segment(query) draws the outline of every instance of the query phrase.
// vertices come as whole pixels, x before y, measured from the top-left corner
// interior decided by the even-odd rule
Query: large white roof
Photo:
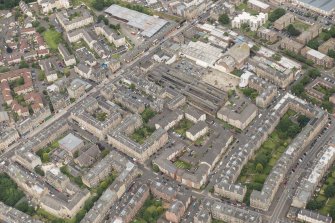
[[[118,5],[114,4],[105,10],[105,12],[121,20],[123,20],[129,25],[138,29],[143,30],[141,34],[142,35],[150,38],[151,37],[161,29],[167,22],[167,21],[162,19],[132,10],[122,7]]]

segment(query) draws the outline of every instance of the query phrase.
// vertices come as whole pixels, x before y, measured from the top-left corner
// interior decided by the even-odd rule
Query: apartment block
[[[258,37],[267,41],[271,43],[273,43],[277,41],[278,40],[278,36],[277,32],[271,30],[263,27],[262,27],[258,29],[257,34]]]
[[[297,54],[299,54],[301,50],[304,46],[304,45],[291,39],[291,38],[284,37],[281,42],[280,45],[280,47],[283,49],[287,49],[285,50],[291,51]]]
[[[325,68],[332,68],[334,64],[334,59],[316,50],[310,48],[306,46],[306,47],[301,50],[301,54],[309,60],[313,61],[315,64],[321,66]]]
[[[274,28],[281,31],[281,30],[285,29],[288,25],[292,24],[295,20],[295,16],[294,15],[290,13],[286,13],[286,14],[282,16],[273,23]]]
[[[305,45],[311,40],[317,37],[322,31],[322,27],[321,25],[316,23],[310,27],[305,31],[300,34],[296,39],[296,41],[304,45]]]
[[[255,9],[257,11],[262,12],[266,13],[264,12],[269,12],[271,8],[269,7],[271,6],[261,1],[257,0],[248,0],[247,4],[249,8]]]
[[[63,11],[56,13],[56,17],[62,27],[66,32],[86,26],[94,22],[93,16],[88,12],[90,11],[84,10],[71,11],[67,10],[69,11]],[[76,12],[80,14],[80,16],[77,16],[72,19],[71,20],[71,15],[75,13],[77,13]]]

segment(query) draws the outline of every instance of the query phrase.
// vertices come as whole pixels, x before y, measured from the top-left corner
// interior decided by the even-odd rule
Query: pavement
[[[307,154],[302,163],[299,164],[294,173],[290,175],[286,185],[281,193],[277,192],[276,197],[280,199],[273,203],[276,204],[274,209],[270,217],[270,222],[278,222],[280,218],[284,218],[291,204],[292,200],[292,196],[296,189],[296,184],[302,176],[305,171],[313,160],[315,159],[317,154],[327,142],[329,138],[333,136],[335,131],[335,127],[334,120],[332,120],[332,124],[316,142],[313,146],[309,145],[306,149]]]
[[[288,173],[288,178],[287,185],[276,194],[275,201],[269,212],[264,213],[265,220],[272,223],[277,222],[281,219],[284,218],[290,205],[292,196],[294,193],[297,181],[302,175],[309,164],[315,157],[315,156],[326,142],[328,138],[332,136],[335,130],[334,120],[333,123],[330,127],[316,142],[313,147],[308,146],[306,149],[308,152],[302,163],[298,165],[295,172],[292,174]],[[179,29],[172,29],[167,35],[163,34],[159,37],[154,37],[159,40],[153,45],[154,39],[151,40],[137,48],[133,52],[126,55],[125,58],[131,58],[131,62],[123,64],[122,70],[118,71],[114,76],[116,77],[123,74],[127,70],[138,64],[139,61],[144,57],[149,55],[157,50],[159,46],[171,37],[185,31],[193,26],[196,20],[186,23]],[[100,89],[109,84],[111,80],[106,80],[93,88],[92,90],[86,93],[69,106],[58,113],[35,129],[27,135],[28,138],[33,136],[56,121],[61,118],[68,118],[72,107],[80,103],[84,99],[89,96],[96,97],[99,93]],[[208,198],[219,201],[223,201],[208,191],[220,177],[220,167],[225,165],[226,159],[223,159],[220,163],[214,170],[215,174],[211,176],[211,179],[205,190],[201,191],[188,189],[183,186],[179,186],[180,190],[191,191],[193,196],[197,199]],[[111,149],[113,148],[105,142],[101,142],[93,136],[74,124],[70,123],[74,130],[93,143],[103,143],[102,145]],[[166,179],[168,178],[152,171],[149,164],[144,166],[140,166],[140,168],[144,173],[142,177],[144,179],[162,178]],[[25,139],[20,139],[0,155],[0,161],[4,159],[9,158],[14,155],[15,148],[20,144],[24,142]],[[239,140],[234,142],[230,147],[230,150],[226,154],[230,155],[241,141],[248,140],[248,130],[243,133],[237,135]],[[195,205],[186,213],[186,219],[191,216],[198,205],[196,202]],[[261,121],[259,118],[254,121],[255,126],[261,125]],[[265,115],[269,111],[261,110],[260,113]],[[242,207],[251,211],[252,209],[248,207]],[[208,13],[201,19],[206,19]],[[178,185],[177,181],[172,183]]]

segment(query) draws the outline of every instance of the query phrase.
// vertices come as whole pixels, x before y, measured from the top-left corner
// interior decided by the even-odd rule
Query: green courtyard
[[[295,21],[291,24],[297,29],[302,32],[306,30],[310,27],[310,25],[306,23],[304,23],[298,20]]]
[[[148,107],[146,107],[144,111],[141,114],[142,119],[144,123],[148,123],[148,121],[156,115],[156,112],[150,108]]]
[[[183,119],[175,126],[174,131],[178,134],[184,137],[186,137],[186,131],[190,128],[192,127],[193,123],[189,120],[185,118]]]
[[[257,91],[258,90],[253,89],[249,87],[245,87],[247,88],[240,88],[240,91],[247,97],[254,101],[255,101],[257,96],[259,95]]]
[[[270,134],[268,138],[261,146],[257,151],[254,158],[249,161],[244,167],[241,172],[241,174],[237,181],[247,186],[247,194],[245,200],[248,205],[252,190],[262,190],[263,185],[267,177],[278,160],[287,147],[291,142],[308,122],[309,120],[306,116],[298,115],[294,110],[289,110],[281,119],[274,131]],[[296,121],[292,121],[295,117]]]
[[[143,144],[146,139],[155,131],[155,127],[150,126],[146,124],[143,125],[143,126],[135,130],[130,136],[130,138],[140,144]]]
[[[58,44],[59,44],[63,41],[62,36],[62,34],[53,29],[48,29],[48,30],[42,33],[44,39],[50,48],[50,49],[55,50],[59,49],[58,48]]]
[[[57,140],[53,142],[48,145],[48,146],[37,151],[36,153],[41,159],[42,163],[46,163],[51,161],[50,160],[49,153],[53,151],[55,149],[59,147],[59,144]]]
[[[135,217],[134,220],[131,221],[131,223],[149,223],[156,222],[163,213],[164,211],[163,202],[159,199],[154,198],[151,194],[148,199],[147,199],[142,207],[138,212]]]
[[[17,185],[8,175],[4,173],[0,173],[0,201],[9,206],[14,207],[17,209],[30,215],[34,214],[35,211],[33,207],[29,205],[24,193],[20,190]]]
[[[190,170],[192,168],[192,164],[185,161],[180,160],[176,160],[174,163],[175,166],[180,169],[185,169]]]
[[[308,203],[306,208],[310,210],[313,210],[318,211],[322,214],[326,216],[329,215],[333,218],[335,218],[335,165],[333,165],[333,166],[326,177],[326,178],[320,190],[317,191],[314,196]]]

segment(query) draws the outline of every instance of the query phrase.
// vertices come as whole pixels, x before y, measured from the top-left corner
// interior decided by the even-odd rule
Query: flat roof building
[[[182,50],[182,54],[181,55],[186,57],[194,61],[199,65],[205,67],[209,67],[213,66],[216,61],[222,56],[222,51],[221,49],[211,45],[210,44],[199,41],[195,42],[191,41],[187,46],[185,45]]]
[[[334,12],[335,6],[335,1],[331,0],[326,0],[328,1],[322,0],[295,0],[294,2],[300,6],[301,6],[314,11],[321,14],[329,16],[330,15]]]
[[[211,211],[213,219],[221,220],[226,222],[257,223],[262,223],[262,217],[259,213],[232,206],[229,205],[224,203],[219,202],[215,202],[211,207]]]
[[[306,47],[301,50],[301,54],[309,60],[313,61],[316,64],[325,68],[329,68],[333,67],[334,63],[334,59],[318,51],[306,46]]]
[[[236,127],[237,128],[242,129],[246,128],[249,124],[256,116],[258,111],[257,107],[253,104],[242,99],[241,99],[237,101],[232,105],[224,106],[218,111],[217,116],[218,118],[223,120]]]
[[[281,31],[282,30],[292,23],[294,22],[295,18],[295,16],[291,13],[286,13],[286,14],[282,16],[274,22],[274,28]]]
[[[63,138],[59,141],[60,148],[64,149],[66,151],[71,155],[75,155],[73,154],[80,149],[84,144],[83,140],[77,137],[71,133],[68,134],[68,135]]]
[[[269,7],[271,6],[261,1],[257,0],[248,0],[247,4],[248,4],[249,7],[258,11],[263,12],[269,12],[271,8]]]
[[[168,22],[165,20],[141,13],[121,6],[114,4],[113,4],[105,10],[106,13],[130,26],[135,28],[139,30],[141,30],[141,34],[142,36],[150,38],[163,28]]]
[[[248,24],[250,27],[251,31],[255,31],[261,26],[266,23],[266,22],[268,19],[268,14],[266,13],[262,13],[262,12],[255,16],[247,12],[242,12],[242,13],[235,17],[232,21],[232,27],[235,28],[240,29],[242,24]]]
[[[318,47],[318,51],[322,53],[327,55],[329,50],[335,50],[335,38],[330,38],[330,39],[323,43]]]

